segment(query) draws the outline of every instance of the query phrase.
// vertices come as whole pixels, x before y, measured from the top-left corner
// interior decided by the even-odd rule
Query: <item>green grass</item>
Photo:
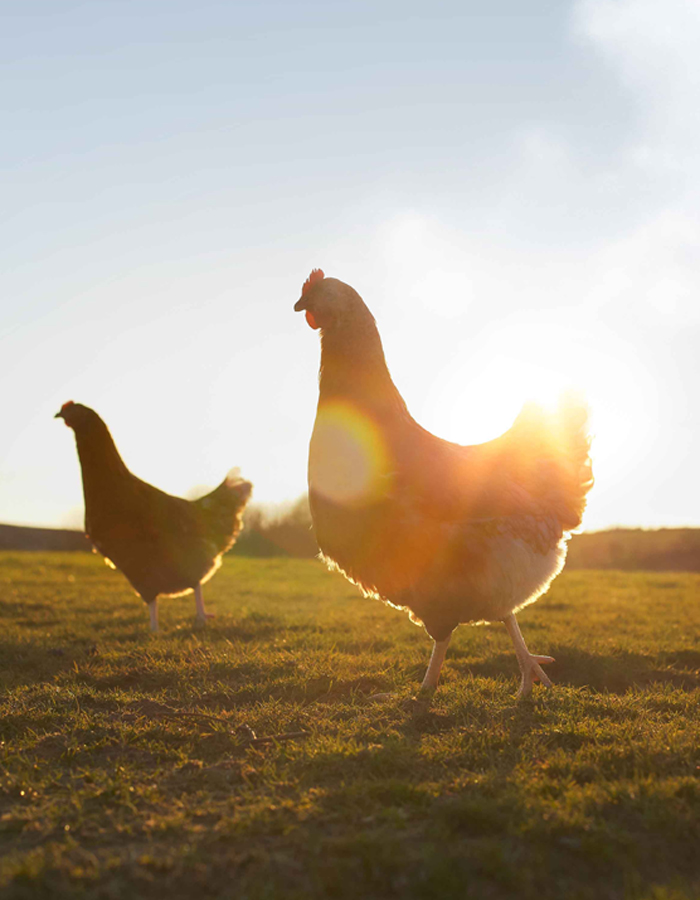
[[[229,558],[204,593],[217,617],[205,631],[195,630],[193,598],[161,601],[162,635],[149,635],[147,611],[120,575],[89,554],[0,554],[0,676],[1,682],[0,895],[4,898],[349,898],[530,898],[676,900],[700,897],[700,575],[575,572],[559,577],[549,595],[519,617],[531,650],[556,656],[551,693],[536,686],[534,700],[516,703],[517,664],[502,625],[457,630],[440,685],[430,709],[407,711],[400,702],[415,693],[429,656],[430,642],[404,615],[360,596],[339,577],[312,561]],[[261,736],[304,731],[302,738],[257,745],[247,743],[245,725]],[[372,703],[371,694],[390,691],[397,701]],[[176,712],[209,714],[217,719],[179,716]]]

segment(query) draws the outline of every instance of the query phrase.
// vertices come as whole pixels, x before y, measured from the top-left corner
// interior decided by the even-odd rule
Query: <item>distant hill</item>
[[[0,524],[0,551],[77,551],[92,552],[92,544],[83,532],[78,530],[43,528]],[[251,557],[304,556],[313,557],[317,552],[313,538],[309,541],[308,533],[304,535],[306,539],[303,549],[308,552],[292,552],[299,547],[292,542],[291,549],[283,546],[269,535],[256,529],[247,529],[239,540],[240,546],[236,545],[232,552]],[[271,532],[276,539],[276,529]]]
[[[91,551],[92,546],[83,532],[73,530],[42,528],[8,525],[0,525],[0,550],[69,551]]]
[[[575,534],[570,541],[567,568],[700,572],[700,529],[689,528],[637,529],[619,528],[605,531]]]
[[[700,529],[685,528],[648,530],[619,528],[605,531],[576,534],[570,540],[567,564],[568,569],[613,569],[633,571],[677,571],[700,572]],[[268,520],[253,511],[245,528],[232,552],[237,555],[252,557],[288,556],[310,558],[316,555],[317,549],[310,526],[310,521],[298,503],[286,515]],[[72,530],[0,525],[0,550],[61,551],[91,551],[91,544],[82,532]]]

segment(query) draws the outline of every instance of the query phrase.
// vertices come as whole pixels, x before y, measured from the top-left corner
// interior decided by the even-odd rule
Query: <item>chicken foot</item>
[[[401,705],[410,710],[414,710],[419,700],[424,701],[430,699],[437,686],[441,669],[451,638],[451,633],[444,641],[435,641],[426,673],[418,693],[418,697],[411,698]],[[375,702],[389,700],[393,698],[393,693],[381,693],[370,696],[370,700]]]
[[[514,647],[522,677],[518,697],[523,698],[530,694],[534,681],[540,681],[548,688],[552,686],[552,682],[540,666],[556,661],[552,657],[534,655],[530,653],[525,642],[514,614],[512,613],[503,620]]]
[[[200,582],[194,589],[194,593],[196,605],[196,621],[200,624],[206,624],[207,619],[214,618],[215,614],[211,613],[207,613],[204,606],[202,586]]]

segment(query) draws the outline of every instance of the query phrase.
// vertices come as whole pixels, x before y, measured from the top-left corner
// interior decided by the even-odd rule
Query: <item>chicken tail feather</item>
[[[206,522],[209,531],[221,552],[232,546],[242,527],[242,514],[252,492],[252,484],[241,477],[238,469],[234,469],[229,472],[224,480],[215,490],[193,502],[200,510]]]
[[[530,492],[555,512],[564,530],[571,531],[580,526],[586,505],[586,497],[593,485],[592,465],[590,456],[591,438],[589,427],[589,408],[581,396],[573,392],[567,392],[560,397],[556,410],[550,413],[535,403],[526,404],[512,428],[513,437],[521,451],[526,471],[521,471],[520,476]]]

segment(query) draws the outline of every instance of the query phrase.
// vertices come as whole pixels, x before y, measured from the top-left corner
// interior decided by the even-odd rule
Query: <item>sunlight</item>
[[[415,412],[425,426],[447,439],[461,443],[479,443],[495,437],[508,429],[524,404],[533,401],[547,409],[554,409],[561,394],[571,390],[589,397],[591,381],[583,371],[584,349],[573,341],[571,329],[541,323],[527,325],[515,317],[510,317],[485,333],[473,335],[466,345],[455,342],[446,361],[444,346],[427,347],[425,354],[426,369],[434,373],[430,391],[425,391]]]
[[[448,394],[435,412],[444,425],[443,431],[454,441],[471,443],[480,443],[494,438],[509,428],[525,403],[533,401],[551,411],[556,407],[559,396],[572,387],[559,372],[505,356],[497,356],[477,375],[468,379],[454,378],[453,384],[459,394],[452,393],[452,399]],[[469,428],[466,433],[465,422]]]

